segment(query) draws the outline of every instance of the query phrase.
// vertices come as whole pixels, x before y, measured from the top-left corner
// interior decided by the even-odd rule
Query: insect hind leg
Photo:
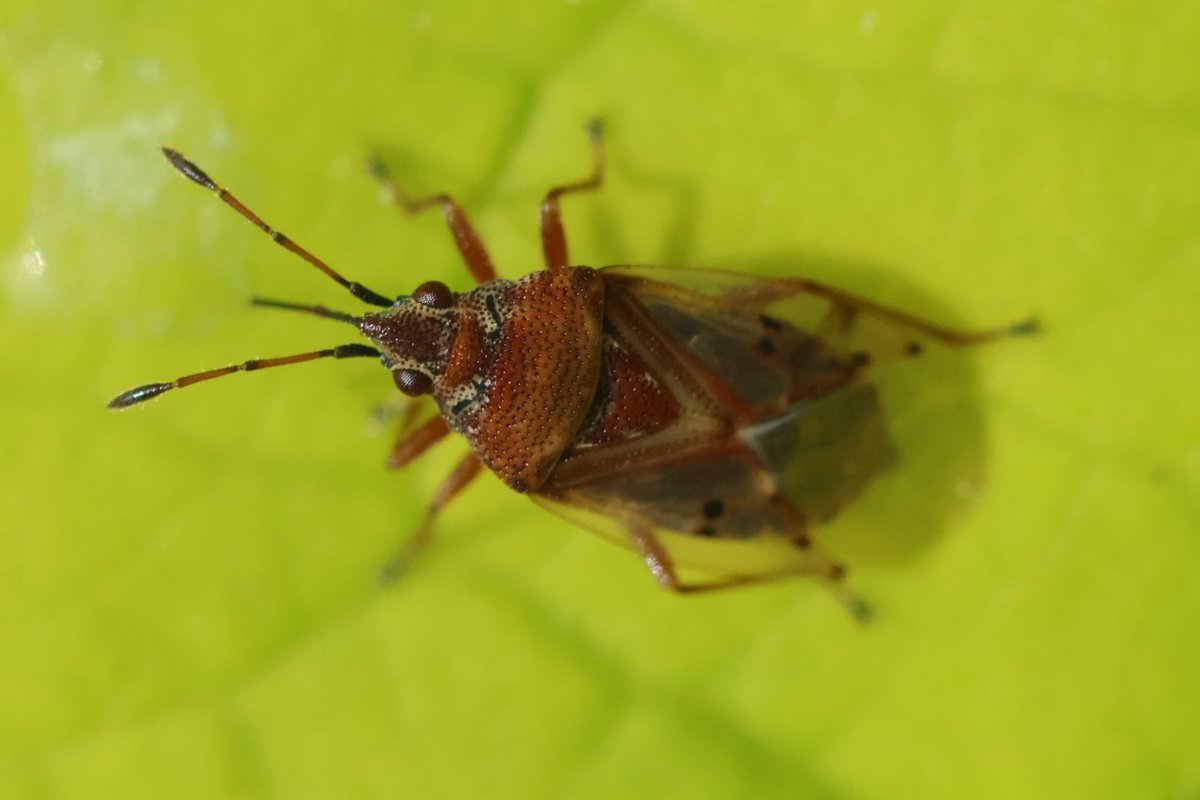
[[[806,561],[804,565],[776,572],[753,575],[732,575],[703,581],[685,581],[679,578],[672,559],[657,536],[645,529],[632,526],[627,529],[632,544],[659,585],[663,588],[681,595],[700,594],[728,588],[771,582],[816,574],[823,578],[836,600],[859,622],[867,622],[871,616],[870,605],[845,584],[846,569],[844,565],[819,552],[806,538],[797,543],[796,547],[805,553]]]
[[[855,326],[875,322],[890,326],[895,331],[907,331],[911,336],[901,343],[898,355],[907,358],[921,353],[920,338],[928,338],[945,346],[958,348],[978,345],[1010,337],[1033,334],[1039,329],[1036,319],[1028,318],[1009,325],[986,329],[962,329],[946,326],[898,309],[873,302],[849,293],[810,281],[804,281],[806,291],[826,298],[829,303],[829,312],[821,327],[821,333],[832,336],[852,334]]]
[[[821,283],[801,278],[778,278],[739,289],[728,296],[727,300],[766,310],[770,305],[806,295],[827,303],[827,310],[814,329],[815,335],[846,353],[861,354],[867,363],[875,364],[920,355],[925,342],[935,342],[947,347],[964,348],[1013,337],[1035,334],[1040,330],[1038,319],[1031,317],[1010,324],[988,329],[961,329],[947,326],[891,306],[881,304]]]

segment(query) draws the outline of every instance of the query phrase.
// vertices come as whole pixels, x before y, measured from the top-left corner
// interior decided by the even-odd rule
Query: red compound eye
[[[432,379],[422,372],[410,369],[398,369],[392,373],[395,384],[402,393],[414,397],[428,394],[432,387]]]
[[[411,295],[417,302],[435,309],[449,309],[453,304],[453,294],[445,284],[438,281],[428,281],[418,286]]]

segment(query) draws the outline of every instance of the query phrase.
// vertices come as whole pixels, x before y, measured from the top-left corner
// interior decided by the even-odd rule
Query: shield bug
[[[486,468],[514,490],[638,553],[660,585],[675,592],[690,593],[797,575],[819,576],[860,617],[867,607],[844,586],[844,567],[820,549],[811,532],[856,498],[893,457],[871,371],[885,362],[916,357],[928,342],[959,348],[1033,331],[1032,320],[982,332],[955,330],[811,280],[710,270],[621,265],[598,268],[571,266],[560,211],[561,197],[600,188],[606,160],[599,122],[589,125],[593,167],[587,179],[550,189],[539,208],[545,268],[514,280],[501,279],[462,206],[446,193],[417,198],[405,194],[378,161],[370,168],[397,207],[408,214],[440,209],[477,287],[460,293],[432,280],[393,300],[349,279],[269,225],[179,152],[163,148],[172,167],[218,197],[278,243],[378,310],[354,315],[314,305],[255,299],[257,305],[308,313],[353,325],[370,341],[218,368],[131,389],[111,400],[109,408],[124,408],[175,389],[225,375],[323,358],[378,357],[404,395],[431,398],[437,410],[419,423],[420,411],[410,410],[388,461],[390,468],[403,468],[452,431],[464,436],[471,448],[434,495],[418,528],[387,567],[394,575],[429,542],[439,510]],[[693,580],[680,576],[679,566],[703,576]]]

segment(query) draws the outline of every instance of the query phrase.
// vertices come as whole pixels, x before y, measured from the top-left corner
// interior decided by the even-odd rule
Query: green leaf
[[[0,795],[7,797],[409,796],[414,797],[1200,797],[1200,421],[1194,351],[1200,332],[1200,10],[1184,3],[579,2],[95,4],[50,0],[0,10],[0,310],[3,458],[0,462]],[[351,341],[340,325],[246,306],[253,294],[354,310],[357,302],[173,172],[156,149],[177,146],[272,223],[364,285],[397,294],[433,278],[464,289],[470,282],[437,215],[404,220],[379,202],[361,167],[367,153],[382,152],[413,192],[451,190],[467,207],[506,277],[539,267],[536,206],[547,186],[586,174],[585,120],[599,113],[610,123],[610,174],[603,192],[564,204],[573,257],[584,263],[680,263],[806,274],[956,325],[983,327],[1038,313],[1042,336],[898,367],[881,380],[906,460],[825,536],[879,616],[859,627],[815,584],[800,582],[684,600],[660,592],[635,558],[552,517],[487,477],[448,509],[428,555],[392,590],[372,577],[464,449],[448,442],[398,475],[381,469],[390,441],[370,414],[396,392],[370,360],[313,364],[214,381],[116,415],[103,405],[121,389],[251,357],[289,354]]]

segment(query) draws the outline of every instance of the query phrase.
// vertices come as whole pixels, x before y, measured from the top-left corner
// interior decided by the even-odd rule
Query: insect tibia
[[[106,406],[110,409],[123,409],[159,395],[174,387],[174,383],[152,383],[133,388],[122,393],[110,401]]]
[[[172,165],[183,175],[194,182],[208,189],[216,191],[218,187],[206,173],[176,150],[166,147],[162,147],[162,151]]]

